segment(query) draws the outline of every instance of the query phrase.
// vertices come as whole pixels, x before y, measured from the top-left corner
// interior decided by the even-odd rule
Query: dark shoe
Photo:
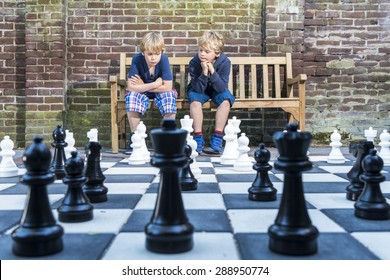
[[[196,152],[201,153],[203,151],[204,145],[204,140],[203,136],[195,136],[193,139],[196,141],[197,145]]]

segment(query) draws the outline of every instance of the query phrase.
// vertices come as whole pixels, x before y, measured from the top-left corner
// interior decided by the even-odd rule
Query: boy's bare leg
[[[176,118],[176,114],[172,113],[168,113],[164,115],[163,118],[166,119],[175,119]]]
[[[132,111],[128,111],[127,114],[131,131],[132,132],[136,131],[138,125],[140,121],[140,113]]]
[[[225,126],[227,122],[230,110],[230,104],[228,100],[224,100],[218,107],[216,113],[216,117],[215,130],[224,131]]]
[[[193,124],[194,132],[202,132],[203,118],[202,104],[200,102],[196,101],[195,101],[190,104],[190,115],[193,120]]]

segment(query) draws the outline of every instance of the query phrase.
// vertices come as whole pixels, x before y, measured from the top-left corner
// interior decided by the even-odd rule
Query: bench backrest
[[[293,97],[293,89],[287,85],[287,79],[292,79],[292,69],[291,54],[286,52],[285,56],[271,57],[229,57],[232,63],[228,88],[237,99],[268,99],[288,97]],[[179,94],[178,98],[185,99],[186,93],[186,88],[189,82],[190,77],[188,71],[188,65],[192,57],[170,57],[169,59],[174,79],[174,85]],[[126,53],[121,53],[120,58],[120,73],[119,78],[122,83],[127,80],[127,76],[132,59],[131,57],[126,57]]]

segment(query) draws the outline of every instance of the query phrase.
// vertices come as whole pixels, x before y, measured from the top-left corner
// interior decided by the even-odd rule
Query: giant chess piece
[[[68,131],[70,130],[65,130],[66,136],[65,141],[67,144],[68,145],[64,148],[65,152],[66,159],[70,158],[71,156],[71,152],[78,150],[75,147],[75,141],[74,137],[73,132]]]
[[[160,169],[160,179],[157,198],[153,215],[149,223],[145,226],[146,240],[146,248],[151,251],[159,253],[176,253],[185,252],[191,250],[193,246],[193,235],[194,229],[187,217],[184,207],[179,182],[179,169],[184,167],[187,163],[188,159],[184,152],[185,143],[188,132],[182,129],[177,129],[174,119],[164,119],[162,122],[162,128],[152,130],[150,134],[153,147],[155,152],[151,160],[151,164]],[[175,143],[175,145],[168,145],[165,143]]]
[[[239,156],[238,147],[237,137],[236,130],[235,126],[233,124],[233,120],[229,119],[227,124],[224,129],[225,135],[223,138],[226,141],[223,153],[220,158],[220,163],[223,165],[233,165],[236,161]]]
[[[336,129],[334,131],[331,135],[330,139],[331,141],[330,145],[332,148],[327,158],[327,163],[334,164],[341,164],[345,162],[345,158],[342,153],[340,149],[342,145],[341,141],[340,143],[341,137],[341,136]]]
[[[14,142],[11,140],[9,136],[4,136],[4,138],[0,143],[0,149],[1,147],[0,156],[3,156],[2,157],[0,165],[0,177],[14,177],[18,176],[18,172],[19,170],[15,163],[13,159],[14,154],[15,156],[15,151],[13,151],[14,146]]]
[[[365,184],[363,191],[354,205],[355,209],[355,216],[366,219],[375,220],[383,220],[390,219],[390,205],[386,201],[386,199],[383,195],[380,188],[380,183],[385,181],[385,176],[381,175],[380,173],[383,168],[384,164],[382,158],[378,156],[376,150],[372,149],[368,155],[363,159],[362,163],[362,167],[364,171],[360,178]]]
[[[68,175],[63,179],[64,184],[68,185],[67,192],[61,204],[58,209],[59,217],[59,221],[64,222],[81,222],[88,221],[93,219],[93,206],[84,192],[82,187],[88,179],[83,175],[84,164],[84,160],[77,156],[77,151],[71,151],[71,157],[66,162],[65,168]]]
[[[245,133],[241,133],[241,135],[238,139],[238,149],[239,155],[236,161],[234,162],[233,167],[234,170],[243,172],[252,171],[253,169],[253,164],[251,159],[248,154],[250,150],[249,145],[249,139],[246,135]]]
[[[104,185],[104,181],[106,178],[103,174],[101,169],[100,162],[100,152],[102,147],[99,142],[90,142],[87,147],[88,147],[89,153],[87,157],[87,162],[85,174],[87,178],[87,182],[84,187],[85,193],[89,199],[93,203],[97,203],[107,201],[107,195],[108,189]]]
[[[185,154],[188,160],[188,161],[179,173],[179,184],[181,188],[182,191],[192,191],[197,189],[198,187],[198,181],[195,177],[191,170],[190,166],[193,162],[193,159],[191,158],[192,150],[191,146],[187,144],[185,146]]]
[[[363,172],[361,164],[364,157],[368,154],[370,150],[375,148],[373,142],[369,141],[364,141],[364,140],[357,144],[350,144],[350,151],[356,158],[355,163],[351,169],[347,174],[348,180],[349,178],[350,184],[346,188],[346,197],[348,200],[355,201],[357,200],[362,192],[364,187],[364,182],[360,181],[360,176]]]
[[[390,134],[385,128],[382,133],[380,135],[380,141],[379,145],[381,148],[379,154],[379,155],[382,159],[384,161],[384,165],[389,165],[390,163]]]
[[[366,137],[366,141],[373,142],[374,146],[375,144],[375,139],[377,135],[377,130],[375,130],[371,127],[369,127],[369,129],[364,130],[364,136]]]
[[[66,175],[65,168],[65,164],[66,158],[64,149],[68,144],[65,142],[66,134],[65,130],[63,129],[61,125],[57,125],[57,128],[53,131],[52,135],[54,140],[51,145],[54,149],[54,154],[53,159],[51,165],[50,171],[54,173],[56,178],[56,179],[60,180],[64,178]]]
[[[272,201],[276,200],[276,196],[277,190],[273,186],[268,173],[272,168],[269,162],[271,155],[268,149],[266,149],[264,143],[261,143],[256,151],[255,150],[254,157],[256,162],[253,166],[253,169],[257,171],[256,177],[252,185],[248,190],[249,195],[248,196],[249,200],[258,201]]]
[[[13,240],[13,244],[12,249],[14,254],[22,256],[27,256],[31,257],[52,254],[61,251],[63,247],[62,237],[64,232],[62,227],[57,224],[52,212],[47,191],[47,185],[54,182],[55,178],[54,174],[49,171],[51,158],[51,152],[43,142],[42,136],[37,136],[33,139],[33,143],[26,149],[23,159],[27,172],[23,176],[21,182],[29,187],[26,200],[25,206],[19,226],[12,232],[11,236]]]
[[[269,242],[269,249],[277,253],[292,255],[307,255],[317,253],[317,243],[318,231],[316,227],[312,225],[306,206],[303,189],[302,176],[302,171],[310,170],[312,165],[307,156],[307,152],[313,135],[308,132],[298,132],[298,123],[290,123],[287,127],[287,132],[276,132],[272,138],[277,147],[279,154],[278,158],[274,164],[274,168],[284,171],[284,176],[283,191],[279,211],[274,224],[268,228]]]

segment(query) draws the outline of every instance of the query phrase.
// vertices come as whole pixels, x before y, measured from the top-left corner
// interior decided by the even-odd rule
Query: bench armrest
[[[305,83],[307,79],[307,75],[305,74],[300,74],[298,75],[293,78],[288,79],[287,81],[288,85],[293,85],[299,83]]]

